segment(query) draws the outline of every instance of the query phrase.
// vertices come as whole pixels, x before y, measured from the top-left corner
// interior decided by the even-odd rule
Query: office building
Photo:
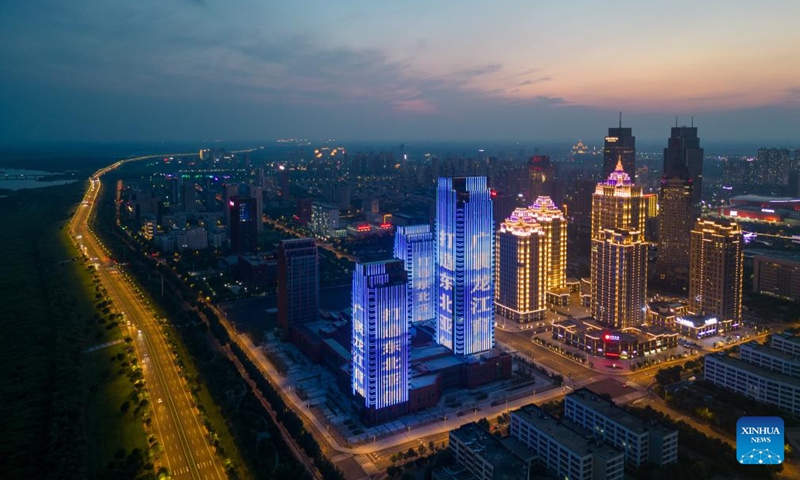
[[[753,292],[769,295],[791,301],[800,302],[800,255],[776,251],[757,255],[753,259],[754,274],[753,279]]]
[[[777,333],[772,335],[771,340],[771,347],[785,353],[795,356],[800,356],[800,336],[788,334],[789,333]]]
[[[506,192],[500,192],[496,190],[491,190],[491,194],[493,209],[493,220],[496,228],[515,210],[523,199],[523,198],[515,194]]]
[[[569,216],[574,226],[581,230],[588,229],[591,227],[592,196],[596,188],[597,183],[596,179],[578,178],[572,184],[572,188],[571,197],[569,203]]]
[[[224,184],[223,187],[223,205],[228,205],[233,196],[234,197],[239,195],[238,188],[238,184]],[[225,212],[225,225],[230,228],[231,222],[231,213],[229,208],[224,208]],[[209,188],[210,191],[210,185]]]
[[[697,127],[678,126],[671,128],[671,134],[668,140],[668,146],[664,151],[663,178],[677,178],[689,181],[692,186],[692,194],[693,218],[699,217],[699,207],[702,193],[703,161],[704,152],[700,145]]]
[[[544,233],[543,243],[544,247],[543,261],[545,278],[544,288],[546,292],[560,292],[566,288],[567,231],[567,220],[563,213],[548,196],[539,196],[529,208]]]
[[[231,245],[233,252],[238,253],[252,252],[257,250],[258,242],[256,211],[256,199],[249,196],[234,196],[229,198],[228,209],[230,221],[229,228],[231,241]]]
[[[528,168],[528,181],[526,197],[529,201],[541,196],[553,196],[554,174],[554,169],[550,161],[550,157],[543,155],[535,155],[529,159]]]
[[[494,345],[494,279],[494,241],[491,198],[485,177],[463,177],[449,178],[439,177],[438,182],[436,206],[437,263],[437,275],[439,286],[436,341],[459,355],[468,355],[489,350]]]
[[[440,475],[440,478],[451,478],[475,480],[509,480],[528,479],[529,465],[505,446],[501,440],[482,428],[476,423],[469,423],[449,432],[449,447],[453,454],[457,466],[462,467],[465,472],[460,475]]]
[[[202,227],[192,227],[192,228],[173,229],[175,239],[174,246],[179,251],[190,250],[194,251],[204,249],[208,247],[208,237],[206,229]]]
[[[182,205],[183,179],[181,176],[173,176],[168,179],[168,181],[170,192],[168,199],[173,212],[179,210]]]
[[[690,234],[694,221],[692,203],[692,185],[690,181],[680,178],[663,178],[661,184],[661,193],[658,218],[659,222],[659,245],[656,271],[660,279],[676,289],[684,289],[688,287],[689,267],[689,243]]]
[[[617,163],[621,160],[624,171],[635,178],[635,160],[636,154],[635,137],[632,133],[632,128],[622,128],[621,115],[618,128],[612,127],[608,129],[608,134],[605,138],[603,151],[604,155],[602,178],[607,178],[616,168]]]
[[[668,428],[662,424],[647,422],[615,405],[613,401],[608,400],[589,390],[582,388],[566,396],[564,406],[564,417],[573,421],[590,431],[593,435],[622,450],[625,455],[625,462],[634,468],[638,468],[648,461],[660,466],[676,462],[678,457],[678,431]]]
[[[751,398],[762,403],[774,405],[795,415],[800,415],[800,382],[795,378],[771,371],[765,368],[750,364],[742,360],[726,356],[722,353],[705,355],[704,360],[704,376],[705,380],[734,392]]]
[[[715,317],[720,321],[733,320],[733,328],[738,327],[742,310],[743,242],[741,230],[737,224],[724,220],[701,219],[695,225],[691,232],[689,299],[691,312]]]
[[[700,145],[696,127],[676,127],[672,128],[664,155],[659,207],[659,254],[656,267],[656,272],[660,279],[674,290],[686,290],[689,273],[689,233],[695,221],[699,216],[702,190],[703,150]]]
[[[363,405],[364,418],[370,422],[379,422],[406,412],[409,398],[409,326],[407,308],[407,276],[401,259],[366,263],[356,263],[353,275],[352,294],[352,337],[351,344],[352,366],[352,392]]]
[[[408,226],[398,226],[395,233],[394,246],[394,257],[403,261],[404,267],[408,274],[408,289],[407,289],[409,320],[412,323],[435,319],[436,313],[437,292],[435,262],[435,240],[434,235],[429,225],[410,225]]]
[[[151,214],[142,214],[141,217],[141,232],[143,236],[146,240],[152,240],[158,231],[158,225],[157,220],[155,215]]]
[[[198,208],[198,194],[196,188],[196,184],[192,181],[188,181],[182,185],[182,199],[184,211],[187,213],[192,213],[197,212]]]
[[[624,478],[624,469],[625,457],[623,452],[603,442],[603,440],[570,420],[557,420],[534,404],[532,404],[511,412],[511,436],[520,441],[538,457],[538,461],[548,472],[558,478],[567,478],[571,480],[620,480]]]
[[[278,254],[278,323],[286,338],[292,338],[292,330],[297,326],[316,321],[319,314],[319,264],[316,244],[313,239],[305,238],[283,240],[279,243]]]
[[[800,379],[800,356],[788,354],[780,350],[763,345],[754,340],[740,345],[740,359],[748,363],[779,373],[795,378]]]
[[[752,178],[757,184],[766,185],[777,185],[784,186],[788,185],[790,172],[792,167],[791,152],[785,148],[760,148],[757,153],[755,164],[755,168],[758,173]]]
[[[591,314],[597,321],[612,328],[620,329],[639,326],[644,322],[646,307],[647,247],[644,237],[645,205],[641,187],[635,186],[627,173],[623,170],[622,163],[618,161],[616,170],[610,174],[607,180],[598,184],[593,195],[591,245]]]
[[[263,187],[256,185],[251,185],[249,188],[250,197],[251,195],[256,201],[256,220],[257,232],[260,233],[263,231]]]
[[[289,200],[291,195],[290,190],[290,184],[289,171],[285,165],[279,165],[277,169],[278,197],[282,200]]]
[[[520,323],[526,323],[543,319],[545,314],[545,288],[547,273],[547,261],[549,252],[545,240],[545,232],[530,209],[518,208],[500,225],[496,235],[496,247],[495,302],[498,314]]]
[[[658,194],[652,193],[647,194],[643,194],[645,202],[645,216],[646,220],[653,218],[657,218],[659,210],[658,205]]]
[[[311,219],[309,226],[316,237],[323,240],[327,240],[336,236],[336,231],[342,228],[340,217],[339,207],[335,205],[325,203],[313,202],[311,208]]]

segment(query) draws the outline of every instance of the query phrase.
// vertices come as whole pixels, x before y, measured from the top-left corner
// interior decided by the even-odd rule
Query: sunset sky
[[[665,139],[677,115],[684,124],[693,116],[703,138],[718,141],[800,141],[800,1],[496,1],[454,1],[206,0],[70,1],[4,2],[0,23],[0,142],[245,139],[263,140],[290,137],[366,140],[553,140],[600,139],[621,111],[639,139]]]

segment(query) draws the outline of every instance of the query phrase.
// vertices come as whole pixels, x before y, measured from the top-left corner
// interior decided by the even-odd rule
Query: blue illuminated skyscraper
[[[403,261],[405,269],[408,273],[408,289],[409,321],[413,323],[436,318],[436,299],[435,241],[429,225],[412,225],[410,226],[398,226],[395,234],[394,251],[394,257]]]
[[[493,316],[494,286],[493,280],[494,260],[493,250],[494,244],[492,203],[486,177],[438,178],[436,227],[437,243],[437,275],[438,279],[437,342],[453,350],[458,355],[469,355],[493,348],[494,338],[494,320]]]
[[[407,274],[400,259],[366,263],[357,263],[353,274],[352,295],[352,393],[363,400],[367,419],[374,422],[383,420],[404,412],[407,407],[409,387],[409,326],[407,308]]]

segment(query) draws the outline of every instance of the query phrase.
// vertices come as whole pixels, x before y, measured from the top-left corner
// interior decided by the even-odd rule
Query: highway
[[[190,154],[169,154],[134,158],[118,162],[96,172],[91,179],[89,188],[70,223],[72,237],[81,251],[90,259],[95,259],[100,279],[115,307],[121,312],[129,323],[127,328],[146,382],[151,411],[152,429],[162,449],[156,460],[156,468],[166,467],[172,479],[226,479],[226,473],[209,440],[209,434],[201,422],[200,413],[194,406],[189,387],[182,377],[174,355],[160,325],[136,287],[121,268],[108,269],[108,252],[91,230],[89,222],[93,215],[101,187],[99,177],[126,162],[166,156],[181,156]]]

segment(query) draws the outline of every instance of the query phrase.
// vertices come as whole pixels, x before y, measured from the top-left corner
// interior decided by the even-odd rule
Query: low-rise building
[[[667,327],[673,327],[677,319],[687,313],[688,303],[677,300],[660,300],[647,303],[646,321],[649,325],[653,325]]]
[[[449,447],[453,453],[457,464],[472,474],[473,478],[477,480],[508,480],[527,479],[529,466],[505,447],[499,439],[475,423],[469,423],[449,432]]]
[[[312,231],[317,238],[324,239],[337,238],[340,234],[339,232],[341,229],[346,237],[346,229],[342,228],[340,217],[339,206],[325,203],[313,202],[311,209],[311,220],[309,225]]]
[[[173,230],[175,238],[175,245],[178,251],[191,250],[201,250],[208,247],[207,230],[202,227],[193,227],[191,228],[183,228]]]
[[[740,345],[740,359],[748,363],[779,373],[795,378],[800,378],[800,357],[783,352],[783,351],[760,344],[756,340]]]
[[[511,413],[511,435],[529,448],[536,457],[536,461],[558,478],[567,478],[571,480],[620,480],[624,478],[624,453],[618,449],[607,444],[600,438],[570,420],[557,420],[532,403]]]
[[[681,316],[677,318],[675,324],[680,334],[687,337],[694,338],[705,338],[716,335],[720,335],[726,332],[739,328],[739,322],[731,319],[723,320],[713,315],[692,315],[690,314]]]
[[[678,431],[657,423],[644,421],[635,415],[615,405],[613,401],[606,399],[587,389],[580,389],[565,397],[564,416],[591,431],[596,436],[624,451],[626,463],[635,468],[649,461],[658,465],[665,465],[677,461],[678,449]]]
[[[661,326],[641,327],[630,327],[620,330],[609,329],[594,322],[587,318],[579,319],[569,318],[551,322],[553,330],[553,338],[568,345],[576,347],[593,355],[624,359],[641,357],[648,354],[655,353],[677,346],[678,338],[678,333]]]
[[[774,405],[795,415],[800,415],[800,382],[795,378],[771,371],[765,368],[750,364],[742,360],[734,358],[720,353],[705,355],[704,379],[712,383],[760,402]]]
[[[800,354],[800,336],[788,334],[789,333],[772,334],[771,345],[772,347],[790,355],[799,356]]]
[[[767,254],[758,254],[753,259],[754,274],[753,279],[753,292],[769,295],[792,301],[800,301],[800,255],[777,252],[771,252]]]

